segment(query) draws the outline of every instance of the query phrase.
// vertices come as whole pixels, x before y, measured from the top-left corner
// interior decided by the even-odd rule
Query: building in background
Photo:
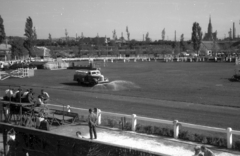
[[[2,43],[1,45],[0,43],[0,60],[3,61],[10,60],[11,58],[11,45],[6,43]]]
[[[33,57],[34,57],[42,59],[49,59],[51,57],[50,52],[51,51],[47,48],[45,47],[41,47],[37,46],[39,47],[34,47],[33,50]]]

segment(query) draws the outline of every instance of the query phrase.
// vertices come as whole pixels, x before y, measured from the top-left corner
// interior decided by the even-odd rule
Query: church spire
[[[211,14],[209,18],[208,30],[208,34],[212,35],[210,34],[212,34],[212,29],[211,18]]]

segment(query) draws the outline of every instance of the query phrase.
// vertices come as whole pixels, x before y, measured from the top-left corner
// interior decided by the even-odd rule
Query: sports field
[[[229,81],[233,75],[235,67],[234,63],[227,63],[191,62],[178,62],[165,63],[159,62],[143,62],[141,61],[136,63],[132,62],[123,63],[123,62],[106,63],[105,68],[102,62],[96,62],[101,68],[102,74],[110,79],[110,84],[99,85],[92,87],[80,86],[75,82],[73,82],[73,77],[75,70],[57,70],[53,71],[47,70],[37,70],[34,77],[21,79],[13,78],[5,80],[0,82],[0,91],[2,96],[5,89],[10,85],[17,86],[21,85],[23,89],[33,87],[37,96],[40,92],[40,88],[44,88],[51,96],[51,103],[62,105],[62,104],[85,108],[90,108],[97,107],[104,111],[108,111],[120,113],[133,114],[149,117],[173,120],[178,119],[179,121],[224,128],[231,127],[240,130],[240,82]]]

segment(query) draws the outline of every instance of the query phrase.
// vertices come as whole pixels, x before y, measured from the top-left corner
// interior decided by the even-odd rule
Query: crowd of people
[[[37,96],[39,97],[36,97],[34,92],[32,88],[28,89],[27,88],[24,92],[23,89],[20,87],[15,89],[10,87],[5,92],[5,93],[4,97],[3,97],[5,101],[11,101],[15,102],[30,103],[37,105],[35,106],[40,106],[45,104],[49,102],[50,98],[49,94],[45,91],[42,89],[40,93],[41,94]]]

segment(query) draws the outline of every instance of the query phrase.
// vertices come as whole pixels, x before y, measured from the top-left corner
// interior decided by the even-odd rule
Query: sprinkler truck
[[[78,82],[78,84],[86,85],[90,85],[93,86],[99,84],[107,83],[109,82],[108,78],[104,78],[104,77],[100,72],[98,69],[91,69],[87,70],[76,70],[76,72],[75,72],[73,80]]]

